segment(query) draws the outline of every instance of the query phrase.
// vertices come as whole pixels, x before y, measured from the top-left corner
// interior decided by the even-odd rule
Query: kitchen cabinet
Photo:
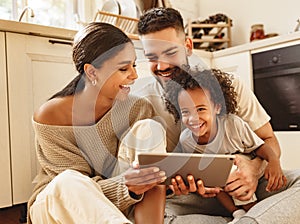
[[[10,158],[9,135],[8,111],[7,94],[7,73],[6,64],[5,47],[6,49],[5,42],[5,33],[0,31],[0,88],[1,92],[0,97],[0,105],[1,103],[0,112],[1,116],[0,117],[0,125],[1,129],[0,134],[0,178],[1,182],[0,189],[0,208],[10,206],[12,205],[11,182],[11,175]]]
[[[7,32],[6,37],[7,50],[8,90],[9,121],[10,129],[10,140],[12,191],[13,204],[17,204],[26,202],[30,196],[34,185],[33,181],[38,171],[39,167],[36,158],[34,142],[34,135],[32,125],[32,116],[35,110],[54,93],[64,87],[76,74],[71,58],[71,53],[72,49],[70,41],[49,38],[30,35],[20,34]]]
[[[214,68],[218,68],[225,72],[233,73],[235,75],[239,76],[242,81],[249,87],[253,90],[252,71],[252,61],[250,51],[243,51],[245,52],[240,52],[228,55],[222,56],[218,56],[217,51],[212,60],[212,67]]]

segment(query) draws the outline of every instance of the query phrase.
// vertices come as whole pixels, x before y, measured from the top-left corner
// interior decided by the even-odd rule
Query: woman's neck
[[[99,94],[96,96],[93,94],[84,91],[74,96],[73,105],[73,125],[90,125],[96,123],[112,108],[113,104],[113,99],[110,99]]]

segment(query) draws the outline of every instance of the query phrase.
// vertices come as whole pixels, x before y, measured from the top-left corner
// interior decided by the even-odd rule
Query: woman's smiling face
[[[108,98],[113,99],[117,98],[119,99],[123,99],[127,97],[130,91],[130,85],[134,84],[134,80],[138,78],[135,67],[136,54],[135,53],[134,47],[131,43],[127,43],[124,48],[117,54],[112,58],[103,63],[103,65],[98,69],[96,69],[96,75],[98,79],[100,87],[101,88],[99,94]]]

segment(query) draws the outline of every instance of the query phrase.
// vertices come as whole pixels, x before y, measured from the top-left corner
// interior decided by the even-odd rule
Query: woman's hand
[[[128,188],[128,190],[138,195],[142,194],[149,190],[155,186],[165,181],[167,177],[166,178],[166,174],[164,171],[160,171],[159,168],[155,167],[142,168],[141,170],[138,165],[138,164],[134,163],[132,168],[129,169],[124,173],[125,183]]]
[[[187,176],[188,186],[186,185],[184,181],[180,175],[175,176],[177,177],[171,179],[171,181],[172,185],[170,186],[173,191],[174,191],[175,195],[186,195],[190,193],[191,192],[196,192],[202,196],[207,198],[211,197],[215,197],[220,191],[220,189],[218,188],[209,188],[205,187],[202,180],[198,180],[197,183],[192,175],[189,175]]]
[[[256,190],[258,184],[258,180],[261,174],[262,159],[256,158],[253,160],[249,160],[241,156],[237,155],[236,154],[235,164],[238,168],[235,172],[231,173],[227,181],[227,186],[223,189],[227,192],[232,196],[242,201],[249,200],[253,195]]]

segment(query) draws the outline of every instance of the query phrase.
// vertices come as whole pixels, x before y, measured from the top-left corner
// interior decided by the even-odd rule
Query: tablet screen
[[[138,158],[140,166],[143,167],[155,166],[166,172],[167,178],[165,182],[167,185],[171,184],[170,180],[177,175],[181,175],[186,182],[186,177],[190,174],[194,176],[195,180],[201,179],[206,187],[224,187],[225,185],[231,170],[235,156],[231,155],[210,154],[186,153],[160,153],[156,154],[152,153],[139,153]]]

